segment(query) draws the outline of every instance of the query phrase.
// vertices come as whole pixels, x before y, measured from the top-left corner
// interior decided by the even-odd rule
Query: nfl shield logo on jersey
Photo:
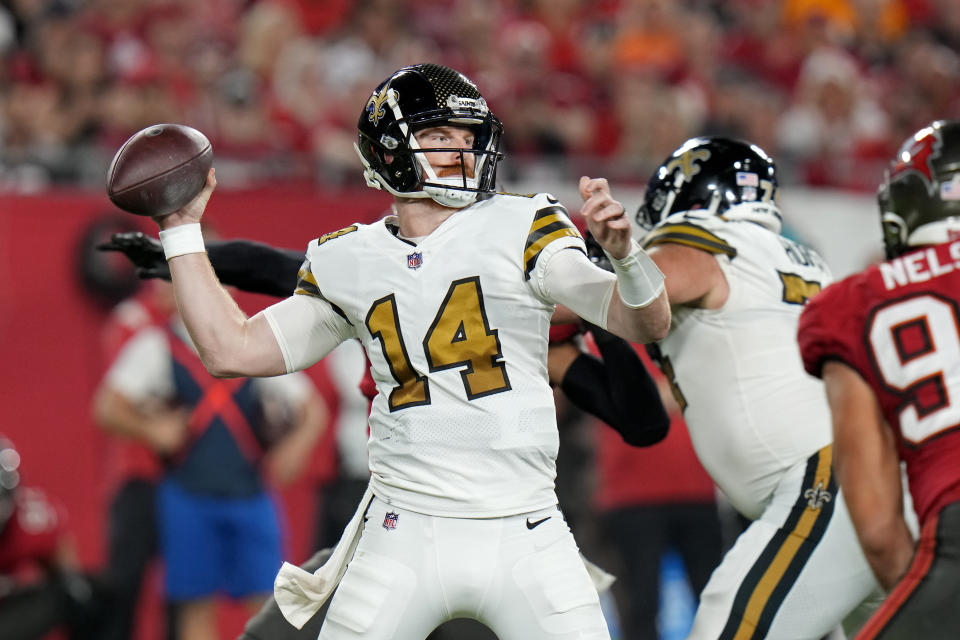
[[[417,269],[423,264],[423,259],[422,252],[415,252],[408,255],[407,258],[407,265],[409,269]]]
[[[399,515],[394,512],[388,512],[385,516],[382,526],[387,530],[392,530],[397,528],[398,524]]]

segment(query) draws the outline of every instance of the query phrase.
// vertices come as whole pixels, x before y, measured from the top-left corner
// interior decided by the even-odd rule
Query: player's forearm
[[[888,589],[905,573],[913,553],[913,541],[903,517],[903,498],[900,465],[892,430],[886,425],[878,402],[871,388],[856,370],[839,361],[829,361],[824,365],[822,373],[833,422],[835,472],[859,540],[870,566],[883,586]]]
[[[663,339],[669,331],[671,319],[671,310],[665,291],[661,291],[655,299],[645,306],[636,308],[627,306],[616,290],[610,301],[607,317],[607,330],[628,341],[645,344]]]
[[[629,253],[621,259],[607,253],[616,278],[616,289],[610,301],[607,329],[623,338],[634,342],[647,343],[659,340],[666,336],[670,326],[671,311],[667,300],[664,274],[648,254],[635,242],[631,241]]]
[[[317,441],[324,431],[329,421],[329,412],[326,405],[320,396],[316,395],[308,399],[298,410],[294,425],[282,439],[272,447],[267,460],[268,472],[272,481],[279,486],[286,486],[296,480],[306,467]]]
[[[664,338],[670,326],[670,310],[664,291],[663,276],[646,255],[628,257],[628,266],[623,274],[614,275],[592,264],[583,252],[565,249],[548,256],[542,284],[542,292],[546,298],[566,307],[580,317],[629,341],[645,343]],[[641,255],[639,247],[634,248]]]
[[[242,348],[247,317],[218,281],[205,253],[191,253],[168,260],[178,308],[204,366],[214,375],[229,375],[237,368],[232,357]]]
[[[913,540],[903,516],[903,502],[900,472],[892,442],[870,440],[866,435],[873,430],[858,430],[852,418],[846,422],[848,429],[835,431],[834,464],[837,477],[861,547],[870,566],[881,585],[888,591],[905,572],[913,553]]]
[[[869,565],[883,588],[889,592],[906,572],[913,556],[915,547],[912,536],[903,518],[899,517],[869,526],[861,525],[858,529],[858,537]]]
[[[265,317],[261,314],[249,319],[218,281],[205,253],[190,253],[172,258],[168,261],[180,314],[204,365],[211,374],[218,377],[257,376],[270,376],[286,373],[282,355]]]
[[[145,430],[146,420],[122,395],[107,386],[103,386],[95,393],[92,404],[92,411],[94,422],[102,429],[114,435],[124,436],[134,438],[141,438]]]
[[[142,411],[124,395],[109,386],[102,386],[95,394],[92,405],[94,422],[103,430],[114,435],[139,441],[153,448],[157,448],[155,422],[151,417]]]

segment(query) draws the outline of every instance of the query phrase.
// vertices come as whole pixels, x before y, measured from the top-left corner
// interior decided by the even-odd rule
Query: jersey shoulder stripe
[[[554,205],[537,210],[527,236],[523,257],[525,279],[529,279],[538,258],[546,246],[563,237],[583,238],[568,216],[565,209],[559,205]]]
[[[322,277],[324,264],[336,263],[338,255],[344,251],[349,252],[354,240],[362,235],[362,232],[369,228],[367,225],[354,224],[344,228],[324,234],[309,243],[306,253],[306,257],[298,272],[298,279],[293,295],[305,295],[321,299],[330,305],[337,314],[347,319],[346,313],[337,305],[332,302],[324,295],[317,278],[318,271]],[[345,237],[351,238],[345,243],[332,241]]]
[[[305,259],[298,272],[298,281],[293,295],[308,295],[321,298],[323,297],[320,291],[319,286],[311,269],[311,263],[309,259]]]
[[[317,246],[321,245],[332,239],[338,238],[358,230],[359,226],[355,224],[338,230],[321,235],[317,240]]]
[[[653,229],[644,239],[643,248],[651,248],[663,244],[678,244],[695,248],[714,254],[725,254],[732,258],[737,256],[737,249],[722,238],[703,227],[686,221],[663,224]]]

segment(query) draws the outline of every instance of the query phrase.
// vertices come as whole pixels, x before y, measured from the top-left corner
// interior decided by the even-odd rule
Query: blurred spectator
[[[786,100],[784,94],[776,87],[737,67],[725,67],[718,70],[716,86],[712,94],[712,107],[709,112],[709,116],[702,126],[702,134],[707,135],[716,135],[751,140],[763,148],[776,148],[778,122]]]
[[[613,162],[607,172],[608,179],[623,182],[644,183],[657,165],[656,157],[669,155],[677,141],[696,134],[701,128],[700,116],[702,95],[685,91],[682,87],[672,86],[666,83],[657,74],[638,71],[623,76],[615,86],[613,113],[619,126],[616,145],[612,156]]]
[[[160,554],[156,516],[156,485],[163,473],[163,464],[153,447],[139,440],[121,437],[109,437],[106,443],[106,485],[108,497],[107,538],[105,578],[116,596],[105,618],[100,640],[131,640],[140,626],[136,617],[145,596],[152,607],[159,605],[166,609],[164,638],[176,638],[174,606],[158,601],[160,596],[145,579]],[[169,322],[176,309],[174,301],[165,287],[150,281],[143,284],[138,294],[120,303],[113,311],[102,333],[105,362],[110,365],[130,340],[147,327],[160,327]]]
[[[252,380],[244,379],[219,380],[206,373],[178,318],[160,327],[145,327],[127,343],[109,369],[94,401],[95,416],[106,429],[148,443],[165,461],[165,471],[157,492],[157,521],[165,569],[166,597],[177,605],[178,637],[193,640],[214,640],[217,636],[215,597],[223,593],[256,609],[270,592],[283,555],[280,512],[268,487],[290,483],[302,470],[325,423],[325,410],[308,380],[302,374]],[[152,285],[168,289],[172,296],[172,284],[158,281]]]
[[[783,90],[791,90],[797,78],[803,55],[797,30],[786,30],[781,27],[780,3],[767,0],[731,0],[723,4],[724,43],[722,49],[725,63],[745,70],[759,79]]]
[[[335,186],[355,184],[355,113],[366,98],[366,82],[404,64],[433,60],[456,65],[488,87],[488,101],[510,123],[504,142],[515,161],[504,165],[504,180],[541,177],[565,180],[589,170],[614,178],[633,175],[635,167],[652,167],[664,152],[693,133],[735,130],[762,143],[780,158],[785,177],[803,183],[873,191],[879,155],[885,157],[898,140],[932,118],[959,117],[956,51],[960,48],[960,16],[951,0],[736,0],[696,2],[657,0],[497,0],[360,0],[212,0],[200,3],[166,0],[10,0],[0,10],[0,190],[34,190],[57,184],[102,185],[102,170],[117,147],[135,131],[157,122],[176,121],[200,128],[214,142],[223,186],[250,186],[279,180],[312,181]],[[638,76],[649,95],[636,96]],[[645,144],[644,135],[662,138]]]
[[[889,154],[886,142],[890,137],[888,115],[881,109],[853,57],[839,50],[822,48],[815,51],[805,60],[797,88],[797,99],[782,116],[778,129],[778,145],[780,157],[802,165],[807,183],[822,186],[867,188],[875,183],[883,161]],[[873,160],[872,171],[861,173],[854,171],[855,165]]]
[[[893,130],[890,137],[904,139],[928,123],[940,118],[945,114],[960,114],[960,57],[957,50],[934,40],[931,35],[917,32],[906,37],[898,44],[896,62],[892,72],[884,77],[884,104],[890,114]],[[890,146],[889,153],[895,152],[895,146]]]
[[[633,0],[625,2],[618,21],[618,31],[614,41],[614,60],[618,67],[625,71],[640,69],[659,72],[663,75],[668,75],[679,70],[684,61],[684,44],[680,26],[682,22],[683,10],[680,4],[666,0]]]

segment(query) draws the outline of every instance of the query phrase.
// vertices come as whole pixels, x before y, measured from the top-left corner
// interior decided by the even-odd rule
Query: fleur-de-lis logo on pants
[[[807,500],[808,507],[813,510],[818,510],[822,507],[824,503],[831,501],[832,497],[831,493],[823,489],[823,483],[819,482],[816,487],[806,490],[803,495]]]

